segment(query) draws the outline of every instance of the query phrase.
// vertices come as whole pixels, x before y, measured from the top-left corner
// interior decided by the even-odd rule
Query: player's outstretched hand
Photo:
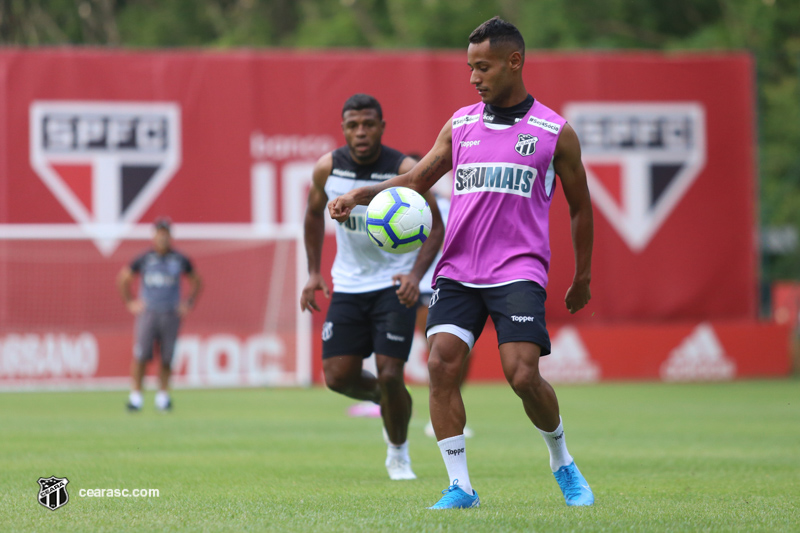
[[[315,298],[315,294],[317,290],[322,290],[325,297],[329,299],[330,293],[328,287],[323,278],[320,274],[312,274],[303,289],[300,301],[301,311],[309,310],[311,312],[320,310]]]
[[[396,286],[398,286],[396,292],[398,296],[400,303],[410,308],[416,305],[419,297],[419,280],[414,274],[408,273],[410,274],[396,274],[392,279]]]
[[[139,315],[144,309],[144,303],[140,299],[132,300],[126,304],[128,311],[135,315]]]
[[[331,218],[339,222],[344,222],[349,216],[352,209],[356,204],[355,200],[347,194],[335,198],[328,203],[328,208]]]
[[[573,314],[582,309],[588,303],[591,298],[591,293],[589,283],[588,281],[584,282],[574,281],[566,293],[565,300],[566,306],[569,312]]]

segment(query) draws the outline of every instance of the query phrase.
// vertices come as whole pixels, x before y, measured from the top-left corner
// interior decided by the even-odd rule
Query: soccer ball
[[[367,215],[366,228],[371,241],[380,249],[393,254],[400,254],[409,252],[419,249],[429,236],[432,224],[432,217],[430,209],[425,199],[418,193],[410,188],[402,187],[393,187],[385,190],[376,195],[367,207]]]

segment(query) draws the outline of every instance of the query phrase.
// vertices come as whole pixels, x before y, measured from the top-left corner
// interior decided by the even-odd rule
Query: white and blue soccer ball
[[[419,249],[427,239],[431,231],[432,219],[430,208],[424,197],[412,189],[404,187],[395,187],[384,190],[374,197],[367,207],[366,228],[371,242],[380,249],[390,253],[397,254],[407,253]]]

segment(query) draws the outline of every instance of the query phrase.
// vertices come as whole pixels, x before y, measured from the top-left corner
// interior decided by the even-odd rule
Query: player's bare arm
[[[419,296],[419,282],[434,260],[444,238],[444,224],[435,197],[429,190],[423,194],[431,210],[432,218],[432,226],[429,236],[419,251],[410,273],[400,273],[393,276],[393,280],[398,287],[396,292],[401,303],[407,307],[413,307],[417,303]],[[415,166],[416,162],[413,158],[406,158],[401,165],[399,170],[402,174],[408,172]]]
[[[327,299],[330,295],[330,291],[320,271],[322,250],[324,238],[324,214],[328,199],[324,189],[328,177],[332,170],[332,154],[328,153],[321,157],[314,167],[311,186],[309,190],[307,206],[304,221],[304,241],[307,258],[309,278],[303,289],[300,300],[301,310],[321,311],[316,301],[316,291],[321,290]]]
[[[428,191],[436,182],[440,178],[452,168],[452,125],[449,119],[440,132],[434,145],[418,164],[407,172],[385,181],[371,186],[358,188],[334,199],[327,205],[331,218],[341,222],[347,219],[352,208],[357,205],[367,205],[377,194],[386,189],[399,186],[408,187],[422,194]]]
[[[202,279],[197,272],[193,271],[186,274],[186,277],[189,283],[190,288],[190,292],[186,300],[179,305],[178,312],[180,316],[184,316],[190,312],[194,307],[203,287]]]
[[[144,309],[144,303],[140,300],[133,297],[131,290],[132,283],[135,276],[130,267],[126,266],[121,269],[121,270],[117,278],[117,286],[120,294],[127,308],[132,314],[137,315]]]
[[[575,272],[572,284],[566,294],[565,301],[568,311],[573,314],[583,308],[591,298],[590,284],[591,278],[591,259],[593,243],[593,216],[585,169],[581,160],[580,144],[577,135],[568,123],[566,123],[557,143],[554,159],[554,168],[561,180],[570,213],[572,238],[575,257]]]

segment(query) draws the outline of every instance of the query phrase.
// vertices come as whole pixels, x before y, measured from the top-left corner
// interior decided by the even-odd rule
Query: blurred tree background
[[[600,3],[594,0],[0,0],[0,44],[22,46],[96,45],[120,47],[280,47],[303,48],[351,47],[384,49],[413,48],[465,48],[467,35],[480,23],[496,14],[518,25],[530,50],[611,50],[644,49],[668,52],[692,50],[746,50],[756,59],[761,226],[764,230],[763,280],[800,279],[800,248],[797,237],[800,226],[800,2],[793,0],[609,0]]]

